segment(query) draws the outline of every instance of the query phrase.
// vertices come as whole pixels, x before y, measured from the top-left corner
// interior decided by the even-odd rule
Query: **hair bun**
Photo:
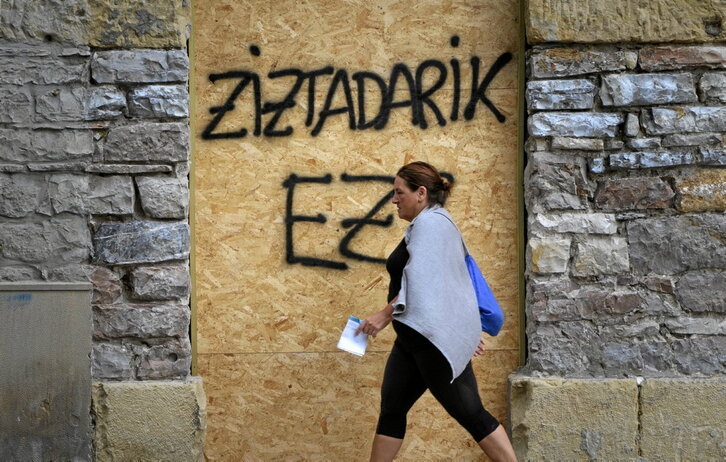
[[[447,193],[451,191],[452,185],[446,178],[442,177],[441,181],[442,185],[441,187],[443,191],[447,192]]]

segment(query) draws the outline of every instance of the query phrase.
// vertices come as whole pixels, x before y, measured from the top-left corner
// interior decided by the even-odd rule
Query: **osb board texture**
[[[352,355],[333,353],[257,354],[227,354],[201,355],[199,365],[208,401],[208,420],[205,455],[210,460],[262,461],[273,460],[332,460],[367,461],[378,414],[380,384],[387,354],[376,352],[359,358]],[[409,413],[406,438],[397,460],[451,460],[464,461],[487,460],[471,438],[443,409],[427,391]],[[472,360],[483,404],[505,426],[507,410],[501,397],[506,395],[508,370],[517,359],[516,351],[490,351]]]
[[[210,432],[217,436],[207,439],[207,452],[223,460],[245,453],[250,460],[267,460],[278,450],[284,459],[303,458],[303,454],[325,454],[327,458],[347,459],[350,452],[368,446],[374,427],[383,362],[392,344],[393,332],[389,328],[372,343],[363,361],[336,350],[335,345],[348,315],[365,316],[384,307],[388,277],[384,266],[343,256],[337,248],[349,230],[341,225],[345,218],[362,218],[392,189],[383,181],[345,182],[342,175],[394,175],[398,167],[412,160],[427,160],[455,177],[455,191],[447,205],[507,314],[506,327],[498,337],[488,340],[489,354],[497,358],[489,374],[501,374],[502,386],[488,398],[503,418],[506,404],[504,377],[517,367],[519,340],[517,253],[517,93],[518,3],[483,0],[479,2],[237,2],[229,1],[193,2],[192,74],[193,202],[196,332],[199,372],[205,379],[205,388],[225,393],[228,399],[210,400]],[[404,61],[415,75],[418,64],[429,59],[439,60],[448,68],[447,80],[431,98],[445,116],[446,126],[438,126],[430,108],[424,107],[428,129],[413,126],[411,107],[393,109],[388,123],[382,129],[350,130],[346,113],[328,117],[317,137],[312,134],[333,78],[329,75],[316,78],[313,125],[307,127],[308,83],[303,84],[293,107],[284,112],[276,128],[293,127],[292,135],[281,137],[253,136],[254,108],[250,82],[214,130],[214,134],[248,128],[247,137],[205,140],[201,135],[214,116],[209,108],[222,106],[241,80],[232,78],[210,81],[209,75],[233,71],[252,71],[261,77],[261,103],[282,101],[295,79],[291,77],[271,79],[267,73],[292,68],[310,71],[328,66],[349,72],[371,71],[388,82],[393,64]],[[268,364],[298,364],[307,366],[298,370],[300,388],[314,396],[326,396],[347,425],[361,425],[356,432],[339,433],[336,439],[309,438],[305,413],[287,414],[282,410],[299,406],[289,394],[277,396],[266,386],[285,372]],[[326,216],[326,223],[296,222],[293,227],[295,255],[346,263],[346,271],[286,263],[286,209],[288,190],[282,184],[292,173],[307,178],[331,174],[330,184],[297,184],[292,201],[293,215]],[[350,244],[350,250],[383,260],[401,240],[406,223],[397,218],[394,205],[388,203],[372,217],[381,220],[393,216],[392,227],[366,225]],[[458,431],[456,439],[439,439],[437,430],[411,437],[406,444],[412,454],[456,454],[473,448],[463,431],[441,414],[420,417],[434,427]],[[497,58],[507,51],[514,56],[494,77],[485,94],[506,119],[501,124],[480,101],[472,121],[462,116],[472,90],[471,56],[480,57],[480,82]],[[361,422],[345,397],[360,392],[361,383],[368,383],[370,415]],[[461,61],[460,120],[449,120],[454,93],[451,58]],[[375,84],[368,82],[364,91],[366,114],[375,114],[381,95]],[[377,364],[371,373],[342,367],[350,361]],[[407,84],[399,80],[394,101],[408,99]],[[423,76],[424,89],[432,86],[437,70],[429,69]],[[342,90],[335,93],[331,108],[345,106]],[[253,389],[254,403],[230,390]],[[357,118],[358,88],[352,78],[350,84]],[[261,443],[242,435],[259,427]],[[240,375],[254,373],[254,377],[241,386]],[[253,56],[250,45],[259,46],[260,56]],[[459,47],[452,47],[451,36],[459,36]],[[299,441],[307,441],[305,448],[291,449]],[[270,435],[276,435],[277,444],[269,445]],[[263,127],[273,115],[263,114]]]
[[[726,40],[726,35],[719,25],[722,20],[726,6],[725,0],[661,0],[651,1],[629,0],[528,0],[526,12],[527,18],[527,39],[529,43],[564,42],[597,43],[636,42],[712,42]]]

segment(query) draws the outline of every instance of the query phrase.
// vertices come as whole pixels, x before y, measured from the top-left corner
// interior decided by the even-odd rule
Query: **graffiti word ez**
[[[302,177],[292,173],[283,183],[283,187],[287,188],[287,193],[285,217],[286,261],[290,264],[300,264],[304,266],[322,267],[341,270],[348,270],[348,265],[344,262],[297,255],[294,250],[294,223],[301,222],[327,223],[327,219],[324,215],[319,213],[315,216],[305,215],[296,215],[293,211],[294,194],[296,185],[305,183],[332,184],[332,175],[328,174],[317,177]],[[362,254],[351,250],[350,245],[353,240],[366,225],[389,227],[393,225],[393,217],[390,213],[383,220],[373,219],[376,214],[393,196],[393,191],[389,190],[363,217],[347,218],[341,221],[342,227],[349,230],[341,240],[338,249],[343,256],[352,259],[380,264],[385,264],[385,259],[378,258]],[[393,184],[394,176],[382,176],[350,175],[345,173],[340,176],[341,181],[349,183],[358,182],[384,182],[388,184]],[[451,174],[444,172],[440,173],[453,184],[455,179]]]
[[[284,137],[292,135],[294,129],[291,125],[279,126],[282,115],[288,110],[296,106],[301,90],[306,86],[307,108],[305,127],[311,127],[310,135],[315,136],[319,134],[330,117],[346,117],[350,130],[384,129],[393,110],[410,108],[412,125],[425,129],[429,126],[428,112],[439,126],[446,126],[447,120],[456,122],[462,114],[465,120],[474,119],[479,103],[484,105],[501,124],[506,118],[486,95],[487,88],[501,69],[512,60],[512,53],[506,52],[500,55],[480,80],[480,57],[472,56],[469,61],[471,68],[471,89],[466,104],[461,107],[461,62],[455,58],[450,59],[448,68],[441,60],[431,59],[423,61],[414,71],[404,63],[395,63],[387,80],[372,71],[359,71],[350,75],[346,69],[336,69],[330,66],[308,71],[296,68],[283,69],[268,73],[267,78],[271,80],[287,78],[290,83],[286,96],[280,101],[263,101],[259,74],[249,70],[234,70],[208,75],[212,83],[223,80],[237,80],[236,84],[222,105],[210,107],[209,112],[214,116],[202,131],[201,137],[206,140],[247,137],[250,127],[240,127],[233,131],[218,131],[218,127],[226,114],[234,110],[236,101],[244,97],[251,97],[254,105],[254,121],[250,121],[253,137]],[[432,95],[444,86],[451,73],[453,84],[453,94],[450,106],[446,108],[440,107],[432,100]],[[372,85],[380,92],[381,100],[376,114],[365,114],[366,87]],[[318,77],[332,75],[322,107],[316,114],[316,82]],[[423,83],[424,74],[435,72],[435,82],[426,88]],[[339,93],[346,103],[334,107],[333,102]],[[260,56],[260,49],[253,44],[250,49],[252,56]],[[451,39],[451,47],[459,47],[459,37],[454,35]],[[355,81],[357,89],[355,101],[350,81]],[[396,99],[396,95],[405,95],[404,99]]]

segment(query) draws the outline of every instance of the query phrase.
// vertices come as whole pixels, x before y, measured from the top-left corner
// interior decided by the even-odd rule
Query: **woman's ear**
[[[421,199],[426,201],[428,192],[425,186],[419,186],[419,187],[417,190],[417,197]]]

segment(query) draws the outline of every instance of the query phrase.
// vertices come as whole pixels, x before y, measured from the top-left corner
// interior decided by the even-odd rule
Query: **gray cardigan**
[[[461,374],[475,352],[481,336],[481,328],[476,297],[465,262],[465,252],[461,235],[447,211],[438,205],[425,208],[410,224],[405,230],[405,240],[410,257],[404,269],[400,290],[393,314],[395,319],[407,325],[423,335],[439,349],[449,362],[452,370],[452,381]]]

